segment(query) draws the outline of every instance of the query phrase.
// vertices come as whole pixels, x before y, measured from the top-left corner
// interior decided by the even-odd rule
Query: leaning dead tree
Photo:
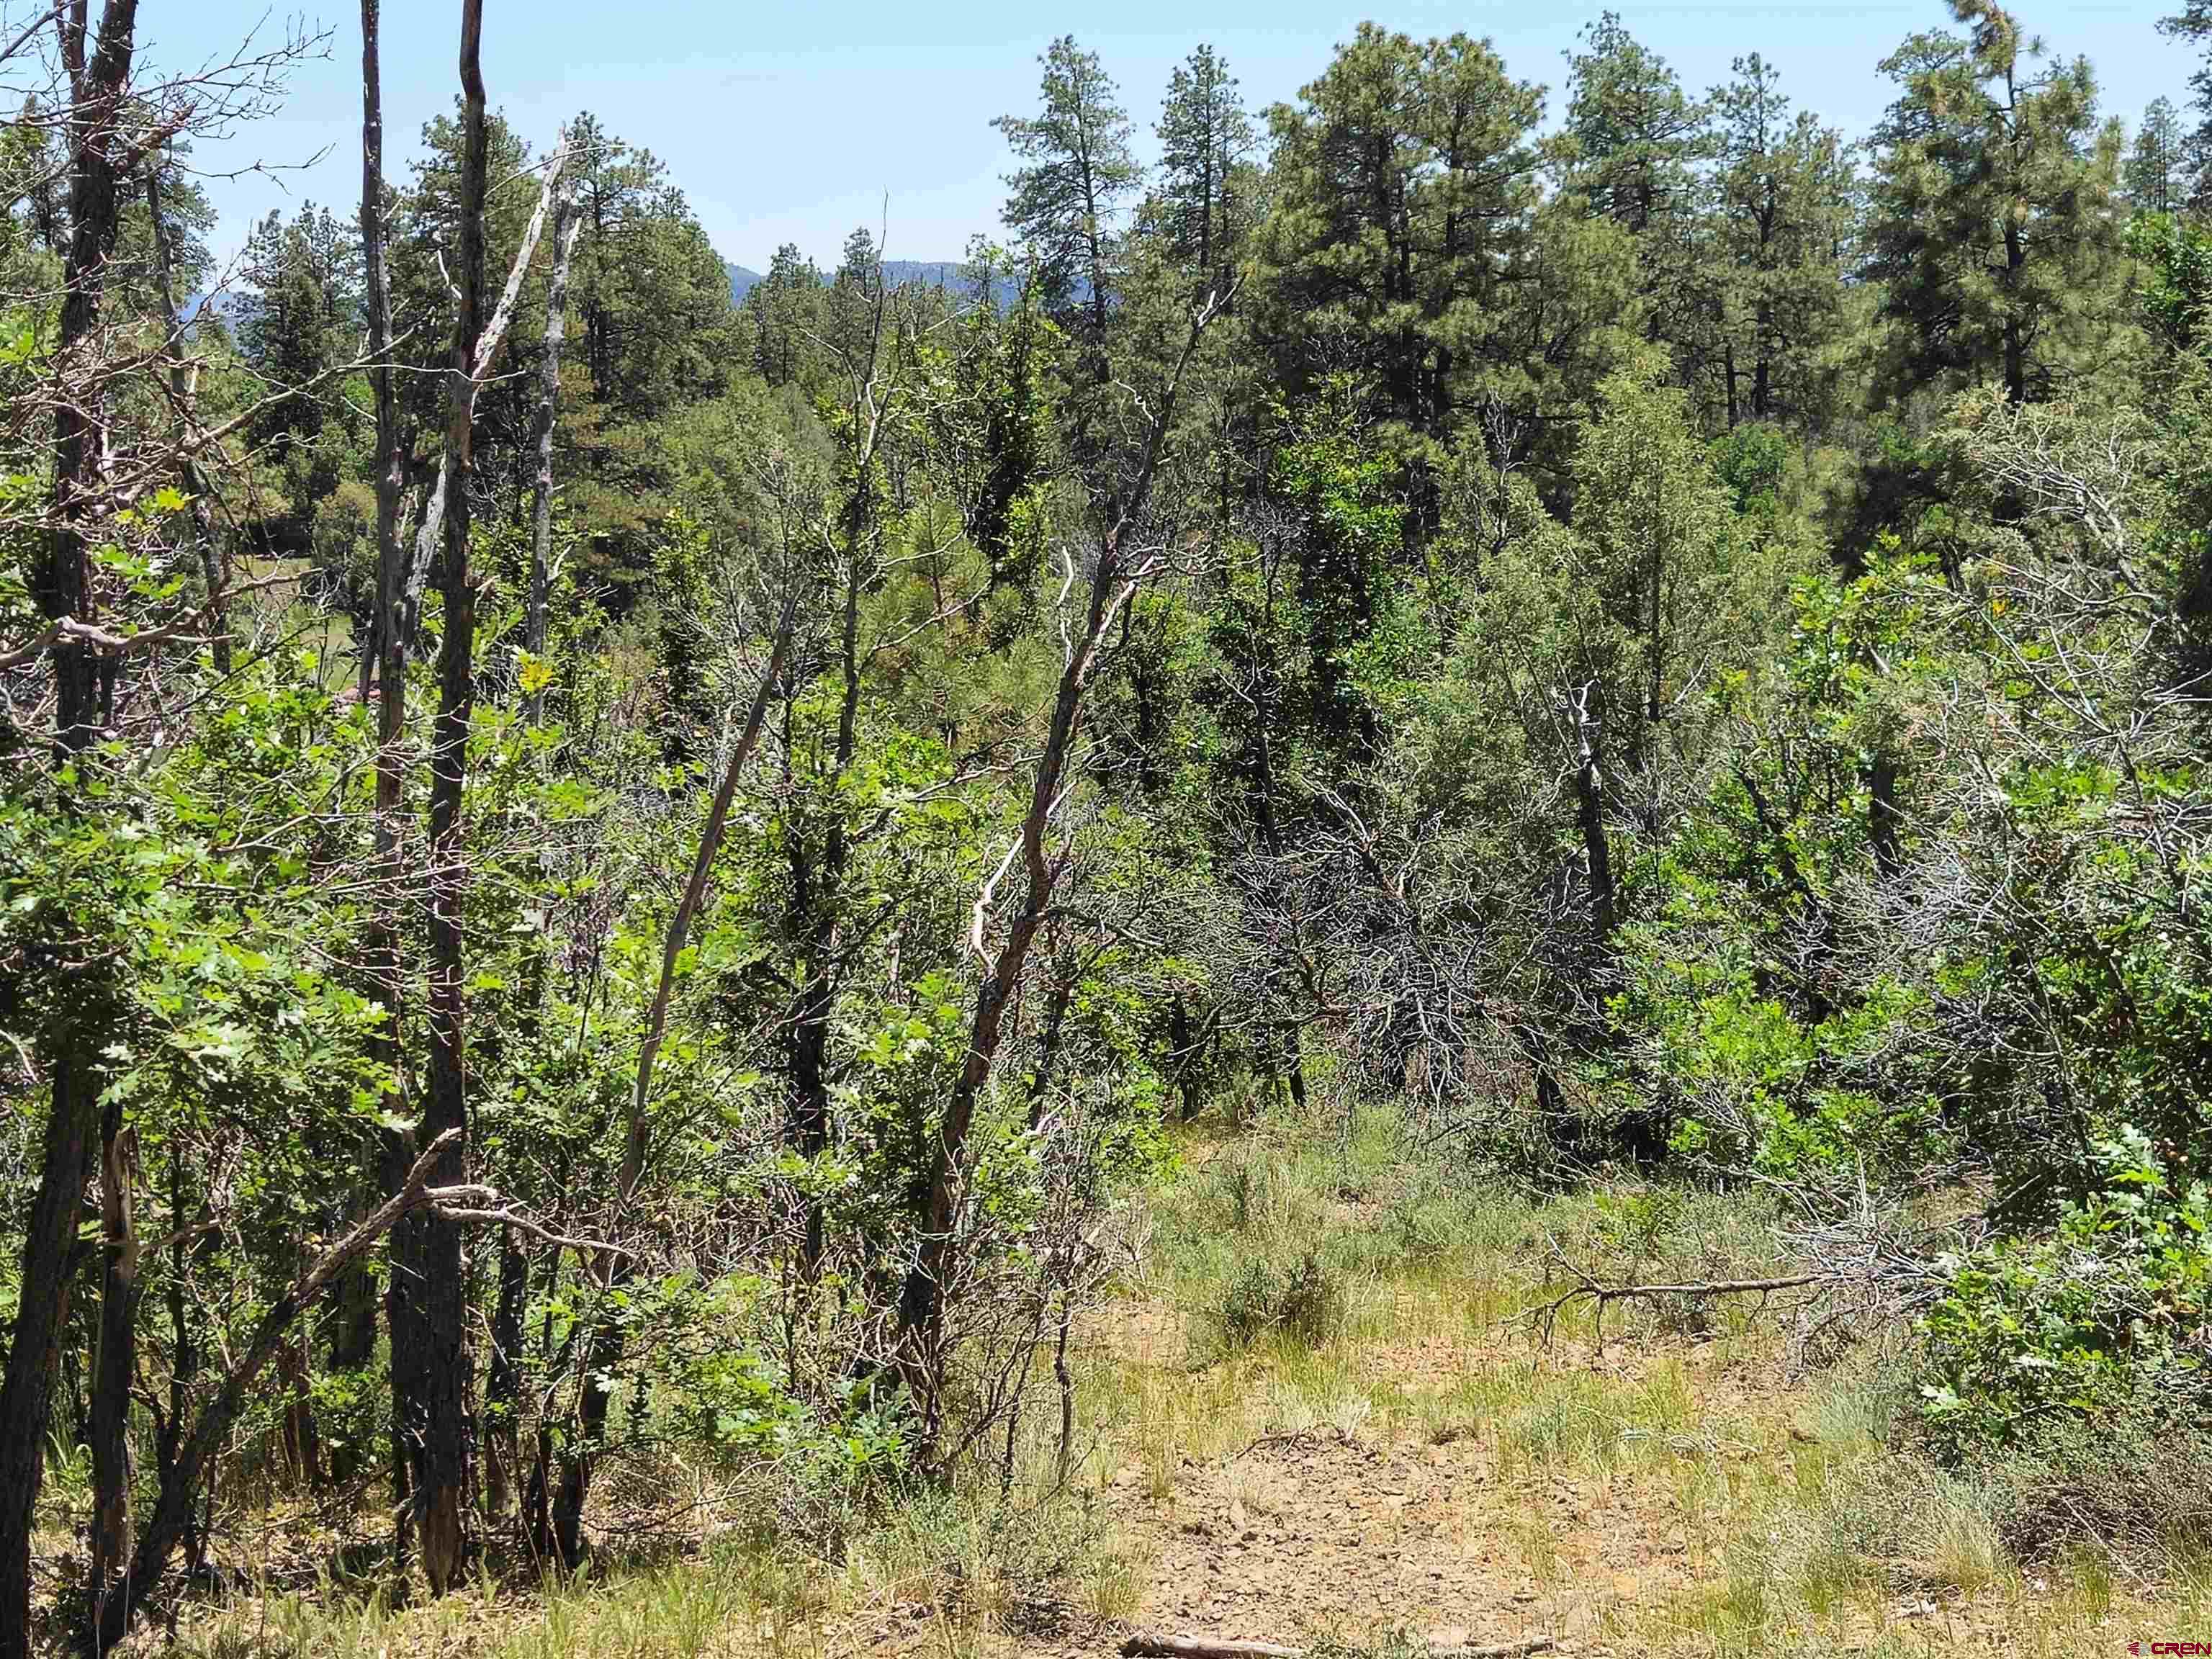
[[[965,1055],[936,1139],[918,1243],[902,1288],[898,1309],[897,1370],[920,1411],[918,1439],[926,1460],[934,1458],[942,1426],[946,1341],[945,1301],[968,1169],[969,1133],[988,1088],[1023,970],[1066,867],[1069,849],[1055,839],[1055,823],[1073,781],[1070,770],[1085,705],[1110,628],[1145,581],[1168,567],[1173,552],[1149,518],[1153,485],[1165,458],[1180,389],[1208,326],[1219,316],[1229,293],[1217,288],[1193,307],[1182,347],[1145,415],[1134,462],[1124,483],[1104,492],[1097,503],[1099,530],[1079,621],[1062,620],[1062,664],[1043,748],[1036,763],[1021,829],[979,893],[972,909],[968,946],[981,964]],[[995,949],[988,938],[1000,913],[1000,885],[1017,872],[1022,886]],[[1073,555],[1064,552],[1063,609],[1079,586]]]
[[[724,765],[685,882],[664,938],[659,967],[634,1073],[611,1217],[617,1226],[635,1205],[647,1168],[653,1078],[665,1036],[678,966],[707,895],[714,865],[721,849],[738,787],[761,738],[768,708],[784,668],[797,620],[799,591],[793,580],[775,628],[770,653]],[[602,1300],[588,1340],[580,1345],[572,1428],[559,1453],[557,1471],[548,1467],[552,1454],[543,1452],[533,1472],[527,1505],[540,1556],[573,1567],[583,1558],[582,1513],[604,1431],[611,1389],[605,1384],[623,1363],[623,1331],[614,1297],[628,1285],[636,1266],[630,1256],[605,1251],[595,1258],[594,1274]]]

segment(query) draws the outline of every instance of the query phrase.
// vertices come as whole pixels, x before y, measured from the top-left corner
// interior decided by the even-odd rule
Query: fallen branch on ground
[[[1570,1261],[1553,1243],[1551,1253],[1578,1281],[1563,1295],[1529,1310],[1528,1318],[1541,1324],[1548,1345],[1559,1314],[1577,1300],[1588,1299],[1595,1305],[1595,1343],[1601,1354],[1604,1345],[1602,1322],[1605,1308],[1613,1302],[1677,1296],[1698,1297],[1736,1294],[1764,1294],[1811,1286],[1833,1281],[1835,1274],[1819,1271],[1769,1277],[1677,1283],[1611,1285],[1601,1282]]]
[[[1307,1650],[1260,1642],[1243,1642],[1206,1638],[1165,1636],[1140,1630],[1133,1632],[1118,1650],[1127,1659],[1303,1659]],[[1538,1638],[1496,1644],[1431,1648],[1427,1650],[1436,1659],[1516,1659],[1522,1656],[1549,1651],[1555,1644],[1551,1638]]]

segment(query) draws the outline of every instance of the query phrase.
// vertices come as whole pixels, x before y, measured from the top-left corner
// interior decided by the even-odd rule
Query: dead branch
[[[1838,1276],[1823,1270],[1768,1277],[1664,1284],[1606,1284],[1570,1261],[1554,1243],[1552,1254],[1577,1281],[1562,1295],[1530,1310],[1526,1317],[1542,1327],[1546,1343],[1550,1343],[1559,1313],[1578,1300],[1589,1299],[1595,1309],[1595,1346],[1601,1354],[1604,1342],[1602,1327],[1605,1308],[1615,1302],[1678,1296],[1700,1297],[1740,1294],[1765,1294],[1833,1283]]]

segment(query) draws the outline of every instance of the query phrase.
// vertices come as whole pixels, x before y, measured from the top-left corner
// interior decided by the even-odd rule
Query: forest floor
[[[2080,1547],[2059,1560],[2015,1560],[1989,1492],[1889,1448],[1906,1391],[1865,1346],[1822,1372],[1795,1368],[1787,1308],[1752,1298],[1612,1310],[1601,1352],[1587,1311],[1567,1310],[1547,1339],[1528,1316],[1562,1287],[1546,1268],[1559,1256],[1615,1274],[1683,1279],[1774,1269],[1763,1219],[1746,1206],[1644,1188],[1539,1202],[1472,1189],[1406,1156],[1404,1139],[1385,1125],[1327,1140],[1267,1129],[1186,1143],[1180,1172],[1130,1217],[1137,1265],[1091,1324],[1079,1369],[1081,1425],[1071,1492],[1045,1501],[1050,1408],[1032,1406],[1009,1505],[992,1477],[854,1530],[832,1563],[702,1518],[691,1541],[601,1583],[547,1593],[497,1586],[397,1612],[312,1595],[240,1596],[181,1625],[170,1652],[226,1659],[252,1655],[584,1656],[941,1655],[946,1659],[1085,1659],[1113,1652],[1130,1631],[1385,1654],[1522,1641],[1577,1655],[2125,1655],[2131,1643],[2212,1641],[2212,1571]],[[1310,1258],[1325,1293],[1316,1330],[1249,1329],[1255,1286],[1281,1283]]]

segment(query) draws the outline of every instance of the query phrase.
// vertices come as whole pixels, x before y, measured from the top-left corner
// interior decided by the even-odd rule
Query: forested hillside
[[[1887,116],[1841,132],[1753,49],[1703,88],[1608,12],[1546,87],[1480,40],[1361,25],[1290,102],[1255,108],[1211,47],[1135,95],[1073,36],[1044,55],[1033,102],[1004,115],[1004,222],[957,266],[887,264],[864,228],[827,270],[790,246],[759,276],[725,263],[645,132],[517,131],[483,79],[483,0],[454,0],[455,100],[389,167],[376,5],[240,49],[156,0],[0,5],[0,1659],[39,1653],[1107,1651],[1130,1624],[1389,1651],[2087,1651],[2195,1633],[2212,1542],[2211,945],[2212,60],[2184,107],[2106,107],[2077,15],[1950,0],[1880,62]],[[292,66],[323,48],[362,63],[361,195],[218,227],[191,155],[281,109]],[[2212,7],[2167,22],[2178,94],[2212,38]]]

